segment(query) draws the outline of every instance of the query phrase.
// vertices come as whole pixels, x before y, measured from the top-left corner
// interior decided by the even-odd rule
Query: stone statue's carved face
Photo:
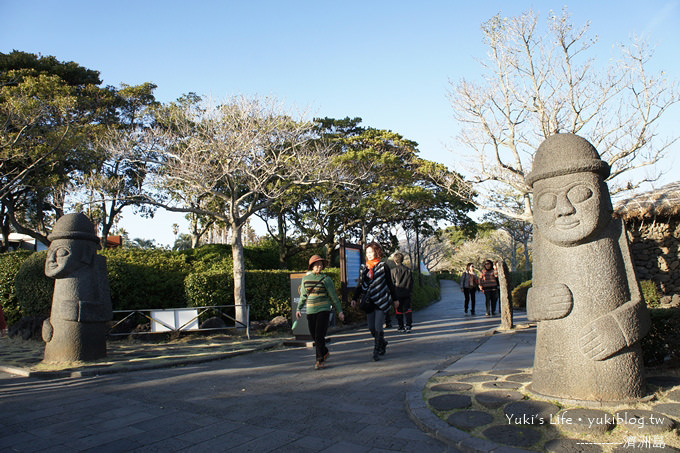
[[[86,256],[88,252],[88,244],[81,240],[65,239],[55,239],[50,245],[47,254],[45,265],[45,275],[52,278],[64,278],[87,264]]]
[[[611,204],[607,190],[599,175],[588,172],[582,172],[549,178],[537,181],[534,185],[534,221],[538,230],[546,239],[555,244],[565,246],[577,245],[591,239],[604,223],[611,210]]]

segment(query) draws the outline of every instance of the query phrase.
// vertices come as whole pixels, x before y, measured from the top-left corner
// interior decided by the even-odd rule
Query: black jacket
[[[412,274],[411,270],[407,266],[400,264],[391,270],[391,274],[393,283],[395,287],[395,291],[398,299],[408,297],[412,296],[411,295],[413,283]]]

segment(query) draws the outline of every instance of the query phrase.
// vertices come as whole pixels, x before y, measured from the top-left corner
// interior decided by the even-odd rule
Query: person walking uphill
[[[410,333],[412,328],[412,320],[411,297],[413,282],[411,270],[403,264],[403,254],[397,253],[392,257],[396,265],[391,271],[391,275],[395,288],[396,295],[399,301],[399,306],[395,308],[397,321],[399,326],[398,331],[401,332]]]
[[[498,273],[495,268],[494,263],[490,260],[486,260],[479,281],[480,289],[485,293],[486,311],[486,315],[491,316],[495,315],[499,291],[499,286]]]
[[[373,241],[366,246],[366,264],[361,266],[358,286],[351,303],[352,307],[356,306],[357,299],[361,301],[360,308],[366,312],[369,331],[374,338],[374,348],[372,357],[374,361],[378,361],[386,352],[387,342],[384,338],[383,326],[385,318],[385,313],[390,309],[392,301],[395,307],[399,307],[399,301],[396,296],[395,289],[388,266],[381,261],[383,254],[381,246]]]
[[[345,321],[341,303],[338,297],[331,277],[321,273],[327,263],[318,255],[313,255],[309,260],[308,269],[313,271],[302,278],[300,289],[300,300],[296,312],[296,319],[300,319],[302,307],[307,306],[306,314],[309,330],[315,344],[315,352],[316,356],[315,369],[323,369],[330,354],[326,344],[326,336],[329,324],[330,312],[333,305],[336,309],[340,320]]]

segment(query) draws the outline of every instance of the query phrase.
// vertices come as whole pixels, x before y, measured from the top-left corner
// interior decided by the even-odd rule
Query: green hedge
[[[422,275],[422,281],[423,285],[420,286],[419,272],[413,272],[412,310],[424,308],[431,304],[432,302],[440,300],[441,296],[441,291],[438,277],[435,275]]]
[[[254,320],[267,320],[279,315],[291,317],[290,271],[282,270],[248,270],[246,274],[246,299],[251,308],[250,317]],[[229,273],[210,271],[201,273],[196,273],[188,275],[185,281],[186,298],[189,306],[233,305],[234,301],[233,292],[233,275]],[[341,297],[340,290],[340,269],[327,268],[323,272],[333,278],[338,296]]]
[[[230,246],[211,245],[184,252],[162,250],[110,249],[99,252],[106,257],[113,306],[115,310],[178,308],[189,306],[232,305],[233,301],[233,277]],[[0,254],[0,296],[8,323],[13,324],[22,317],[37,314],[49,314],[54,281],[44,276],[44,263],[46,255],[45,251],[36,253],[22,252]],[[246,298],[251,307],[251,318],[261,320],[270,319],[278,315],[290,316],[290,272],[278,270],[254,270],[248,266],[265,263],[271,266],[277,264],[269,248],[246,248]],[[414,272],[414,288],[412,303],[414,309],[422,308],[441,297],[438,279],[435,275],[423,276],[423,287],[418,286],[418,274]],[[328,268],[323,271],[332,277],[340,298],[340,268]],[[365,318],[362,312],[344,307],[348,322],[355,322]]]
[[[160,309],[185,307],[187,303],[184,288],[184,280],[190,273],[192,268],[184,254],[165,250],[147,250],[116,248],[99,252],[107,258],[107,263],[113,308],[115,310],[126,310],[150,308],[156,308]]]
[[[15,283],[15,279],[23,262],[33,253],[29,251],[17,251],[0,254],[0,303],[2,306],[5,318],[8,325],[12,325],[18,321],[23,316],[21,308],[16,296]]]
[[[529,289],[532,285],[532,280],[528,280],[517,285],[512,291],[511,298],[512,296],[512,304],[513,308],[517,309],[526,310],[526,306],[527,294]]]
[[[32,254],[25,259],[20,268],[15,278],[15,284],[16,296],[20,306],[22,316],[50,316],[52,297],[54,286],[54,279],[50,278],[45,275],[45,262],[47,255],[47,251],[39,251]]]
[[[509,283],[510,281],[511,288],[515,288],[524,282],[531,281],[532,277],[532,271],[510,271],[508,277]]]

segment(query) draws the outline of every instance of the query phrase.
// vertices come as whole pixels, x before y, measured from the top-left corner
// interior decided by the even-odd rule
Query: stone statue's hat
[[[526,182],[532,187],[537,180],[580,172],[591,172],[600,174],[604,179],[610,175],[610,167],[607,162],[603,161],[594,146],[584,138],[570,133],[562,133],[550,136],[540,145],[534,157],[532,172],[526,178]]]
[[[88,217],[81,213],[73,213],[71,214],[67,214],[58,219],[52,231],[48,236],[48,240],[52,241],[58,239],[77,239],[93,241],[99,244],[100,240],[99,238],[95,233],[94,226]]]

